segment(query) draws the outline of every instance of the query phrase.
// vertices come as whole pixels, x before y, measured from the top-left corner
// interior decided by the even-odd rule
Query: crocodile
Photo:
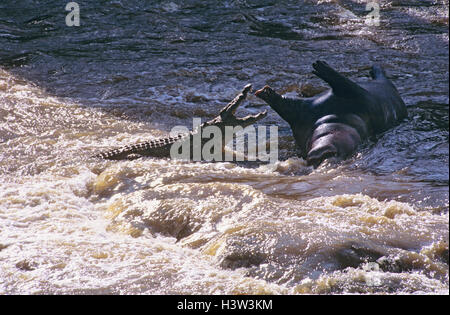
[[[189,132],[163,138],[155,139],[135,144],[126,145],[122,147],[97,154],[93,157],[110,160],[114,160],[135,159],[144,156],[163,158],[171,157],[171,149],[174,144],[181,145],[185,142],[188,142],[190,149],[190,157],[192,160],[195,147],[194,138],[204,128],[210,126],[214,126],[220,129],[222,137],[222,154],[226,145],[225,138],[225,127],[234,127],[239,126],[243,128],[250,126],[267,115],[267,110],[254,115],[249,115],[242,118],[235,117],[235,112],[245,99],[252,88],[252,84],[247,84],[237,96],[221,110],[218,116],[200,125],[196,128]],[[205,143],[211,140],[210,138],[199,137],[201,140],[201,149]]]

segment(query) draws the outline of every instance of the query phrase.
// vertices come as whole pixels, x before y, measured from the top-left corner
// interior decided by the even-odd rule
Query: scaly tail
[[[93,157],[112,160],[129,159],[134,159],[140,156],[150,156],[163,158],[166,157],[170,157],[171,149],[172,145],[177,142],[190,141],[190,152],[193,152],[193,144],[192,137],[198,133],[203,126],[215,126],[219,128],[223,134],[226,126],[241,126],[244,128],[263,118],[267,115],[266,111],[253,115],[249,115],[242,118],[235,117],[236,110],[245,99],[248,93],[251,89],[251,85],[247,84],[244,88],[226,107],[222,109],[219,115],[213,119],[203,124],[195,130],[188,133],[180,134],[174,137],[168,137],[131,145],[129,145],[116,149],[97,154]],[[209,139],[203,139],[202,137],[201,144],[202,144]],[[225,145],[222,141],[223,147]]]
[[[132,159],[137,157],[137,155],[145,156],[162,157],[170,157],[170,149],[173,143],[181,140],[190,134],[180,134],[174,137],[169,137],[157,139],[135,144],[123,146],[123,147],[116,149],[100,153],[93,157],[111,160]]]

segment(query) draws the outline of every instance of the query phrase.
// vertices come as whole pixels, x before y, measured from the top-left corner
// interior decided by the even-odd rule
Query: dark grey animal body
[[[337,72],[324,62],[318,60],[313,66],[315,74],[331,86],[331,90],[310,98],[296,99],[286,98],[278,94],[268,86],[266,86],[254,94],[265,101],[290,125],[297,144],[308,164],[316,167],[327,159],[343,160],[351,156],[357,149],[360,143],[369,137],[382,132],[396,125],[407,116],[406,107],[393,83],[387,78],[383,69],[377,65],[373,66],[371,72],[372,81],[361,83],[356,83]]]

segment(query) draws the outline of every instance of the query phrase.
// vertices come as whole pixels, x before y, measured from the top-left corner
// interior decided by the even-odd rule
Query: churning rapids
[[[448,211],[449,207],[448,74],[448,0],[392,0],[380,1],[380,26],[366,24],[366,0],[150,1],[126,0],[80,2],[80,27],[65,25],[66,10],[61,1],[0,1],[0,294],[108,294],[269,294],[390,293],[449,294]],[[268,108],[268,116],[257,124],[279,126],[279,161],[273,166],[224,163],[194,163],[148,158],[126,161],[103,161],[89,157],[100,151],[167,135],[174,125],[192,126],[192,118],[210,119],[248,83],[259,89],[267,83],[281,93],[296,98],[303,90],[324,86],[311,72],[311,63],[321,58],[353,80],[368,80],[368,68],[374,61],[382,64],[408,106],[408,119],[360,148],[359,153],[337,167],[325,164],[314,170],[297,156],[289,126],[262,101],[251,95],[238,115],[253,114]]]

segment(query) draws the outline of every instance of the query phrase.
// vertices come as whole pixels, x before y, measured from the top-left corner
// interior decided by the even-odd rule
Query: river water
[[[379,26],[366,24],[366,0],[154,1],[80,1],[80,26],[67,27],[64,1],[2,0],[0,4],[0,294],[308,294],[383,293],[449,294],[449,252],[448,29],[448,0],[381,0]],[[294,98],[306,84],[319,88],[326,85],[311,74],[313,61],[321,59],[355,80],[368,80],[368,68],[374,62],[382,63],[408,106],[408,119],[363,146],[354,157],[337,166],[324,165],[313,171],[296,153],[289,126],[263,102],[252,95],[238,112],[239,116],[268,109],[268,116],[258,124],[279,126],[279,161],[273,166],[229,163],[195,163],[148,158],[127,161],[102,161],[89,157],[99,151],[167,135],[175,125],[192,127],[192,117],[210,119],[249,82],[257,89],[267,84]]]

